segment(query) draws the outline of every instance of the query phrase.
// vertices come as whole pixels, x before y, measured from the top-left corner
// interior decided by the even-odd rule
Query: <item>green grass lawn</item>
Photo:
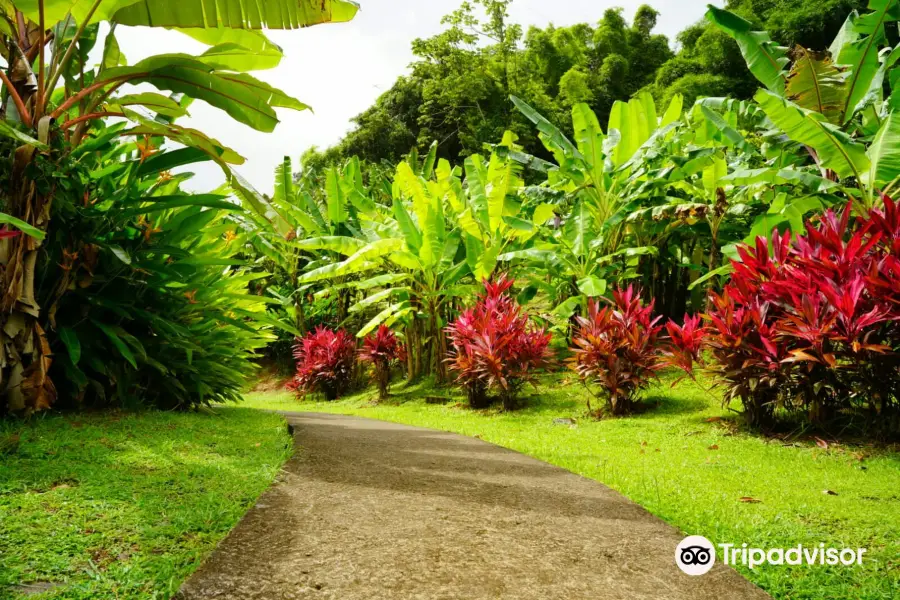
[[[218,408],[215,415],[199,413],[183,414],[162,412],[39,416],[30,424],[0,421],[0,476],[0,598],[21,598],[15,586],[34,582],[60,584],[52,590],[29,598],[87,599],[170,598],[186,576],[195,569],[269,485],[292,450],[282,417],[247,408]],[[17,449],[12,441],[17,433],[19,437]]]
[[[424,387],[398,388],[391,401],[373,406],[371,390],[333,403],[300,401],[287,393],[250,394],[246,403],[257,408],[345,413],[456,432],[511,448],[608,484],[687,533],[704,535],[715,543],[729,542],[764,548],[806,546],[867,547],[863,566],[768,566],[738,570],[778,599],[900,598],[900,451],[834,443],[822,448],[812,440],[787,442],[742,432],[718,402],[690,381],[673,388],[662,383],[645,396],[654,409],[638,416],[597,422],[584,417],[586,392],[567,375],[549,376],[537,390],[528,392],[527,407],[518,412],[472,411],[458,404],[458,398],[445,405],[426,404],[424,396],[441,393]],[[575,428],[552,422],[560,416],[577,419]]]

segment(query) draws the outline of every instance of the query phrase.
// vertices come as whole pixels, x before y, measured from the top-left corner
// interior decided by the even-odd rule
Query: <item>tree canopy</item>
[[[585,102],[605,123],[615,100],[626,100],[643,90],[651,92],[659,104],[666,106],[674,95],[682,94],[686,106],[703,96],[749,99],[758,87],[733,39],[705,19],[681,31],[674,41],[654,32],[660,12],[646,4],[630,16],[620,8],[606,9],[596,23],[524,28],[509,21],[508,8],[513,0],[473,0],[443,19],[444,31],[432,37],[412,42],[415,59],[408,75],[403,76],[369,108],[352,120],[355,126],[337,145],[326,149],[310,148],[301,159],[304,169],[338,165],[355,155],[368,164],[394,163],[415,147],[423,153],[433,141],[439,141],[439,156],[451,160],[484,151],[484,145],[500,139],[506,129],[515,132],[526,152],[549,159],[536,134],[508,102],[511,94],[521,98],[569,134],[571,107]],[[851,10],[865,8],[865,0],[824,0],[815,4],[800,0],[729,0],[727,8],[750,22],[755,30],[767,30],[780,44],[817,49],[826,48]]]

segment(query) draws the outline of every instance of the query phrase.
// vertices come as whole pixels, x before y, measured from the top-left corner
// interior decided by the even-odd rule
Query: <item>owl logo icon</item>
[[[714,545],[706,538],[702,536],[688,536],[681,541],[676,548],[675,555],[675,563],[682,571],[689,575],[695,576],[704,574],[711,570],[715,563],[715,552]]]

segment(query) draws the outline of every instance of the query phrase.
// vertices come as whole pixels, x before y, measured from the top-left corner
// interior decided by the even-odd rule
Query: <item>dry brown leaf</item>
[[[752,497],[746,496],[739,498],[739,502],[746,503],[761,503],[761,500]]]

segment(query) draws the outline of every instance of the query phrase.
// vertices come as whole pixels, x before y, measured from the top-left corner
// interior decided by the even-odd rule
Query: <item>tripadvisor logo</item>
[[[675,553],[675,562],[681,570],[689,575],[702,575],[708,572],[714,566],[716,557],[714,546],[706,537],[696,535],[687,537],[678,544]]]
[[[817,546],[807,547],[801,544],[790,548],[772,548],[767,550],[749,547],[746,543],[739,545],[721,542],[718,546],[722,560],[725,565],[743,565],[753,569],[763,564],[778,565],[846,565],[861,565],[863,556],[867,552],[867,548],[826,548],[823,542]],[[703,575],[713,568],[716,560],[715,546],[704,536],[688,536],[679,543],[675,552],[675,562],[680,569],[689,575]]]

